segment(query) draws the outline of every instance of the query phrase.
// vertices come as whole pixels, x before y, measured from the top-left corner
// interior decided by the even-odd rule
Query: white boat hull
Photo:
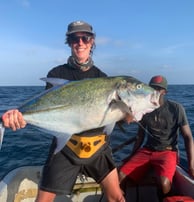
[[[191,178],[188,174],[188,173],[184,171],[181,167],[177,166],[176,172],[174,178],[174,185],[177,187],[175,187],[177,192],[181,195],[190,196],[193,198],[194,198],[194,180],[192,179]]]
[[[20,167],[11,171],[0,181],[0,202],[34,202],[37,195],[38,188],[38,184],[41,176],[42,166],[26,166],[24,167]],[[90,201],[95,202],[99,201],[99,200],[101,196],[101,191],[100,186],[96,183],[95,183],[93,179],[89,178],[86,179],[88,180],[84,182],[86,183],[81,182],[79,179],[76,181],[76,185],[74,187],[73,194],[71,195],[65,196],[67,195],[61,195],[56,197],[55,202],[73,202]]]

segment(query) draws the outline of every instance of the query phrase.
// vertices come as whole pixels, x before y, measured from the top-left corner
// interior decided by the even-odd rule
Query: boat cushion
[[[163,202],[194,202],[194,199],[189,196],[172,196],[164,198]]]

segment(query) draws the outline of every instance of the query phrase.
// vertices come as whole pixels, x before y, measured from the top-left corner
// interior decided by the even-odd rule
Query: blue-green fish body
[[[44,92],[28,101],[18,108],[22,113],[27,123],[34,125],[40,128],[48,130],[52,134],[57,137],[58,142],[57,145],[56,152],[61,150],[72,135],[84,131],[96,128],[103,127],[105,133],[110,134],[116,122],[124,118],[127,113],[134,117],[134,121],[138,121],[142,118],[143,114],[150,112],[159,107],[159,94],[154,89],[132,77],[124,76],[118,76],[116,77],[108,77],[88,79],[72,82],[54,87]]]

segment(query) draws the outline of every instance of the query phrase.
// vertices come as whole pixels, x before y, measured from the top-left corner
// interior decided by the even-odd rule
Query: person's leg
[[[56,196],[56,194],[51,192],[44,191],[39,189],[38,192],[36,199],[36,202],[53,202]],[[52,143],[50,147],[50,149],[47,160],[45,165],[47,165],[48,163],[49,165],[52,160],[54,151],[56,147],[57,141],[56,137],[53,137]],[[44,167],[43,171],[45,168],[45,167],[44,165]],[[42,172],[44,173],[44,171]]]
[[[81,167],[80,165],[76,165],[72,162],[70,161],[68,157],[63,154],[61,151],[54,155],[53,156],[52,151],[48,158],[46,163],[43,168],[41,179],[39,185],[39,189],[36,201],[39,202],[53,202],[57,194],[70,194],[72,190],[76,180]]]
[[[176,169],[177,159],[177,153],[173,151],[164,151],[162,152],[154,152],[153,157],[152,164],[154,167],[156,173],[156,177],[158,185],[158,196],[160,201],[164,201],[163,200],[164,196],[169,193],[171,189],[172,180]]]
[[[54,193],[44,191],[40,190],[39,189],[38,194],[36,200],[36,202],[53,202],[56,196],[56,194]]]
[[[84,165],[83,170],[84,174],[87,176],[92,177],[95,181],[101,185],[103,193],[104,193],[105,197],[108,201],[109,202],[125,202],[125,200],[121,189],[119,183],[117,168],[116,169],[115,163],[112,157],[112,151],[110,147],[106,145],[100,150],[100,151],[97,156],[92,159],[89,163]]]
[[[170,180],[166,177],[162,176],[160,176],[156,177],[156,178],[158,186],[157,189],[157,193],[159,201],[159,202],[163,202],[164,197],[170,192],[171,188],[171,184]]]
[[[141,178],[146,174],[150,167],[150,162],[149,164],[150,158],[150,157],[152,154],[152,152],[144,148],[143,148],[139,150],[127,161],[119,168],[119,177],[120,183],[127,177],[128,177],[127,180],[130,178],[134,183],[136,182],[138,183]]]
[[[101,182],[102,183],[100,183],[105,194],[108,201],[109,202],[125,202],[125,197],[124,199],[123,193],[120,188],[118,177],[117,169],[116,168],[112,170]]]
[[[159,187],[162,191],[163,195],[164,194],[170,193],[169,192],[171,189],[171,182],[168,178],[164,176],[159,176],[161,177],[157,177],[157,181],[159,185]]]

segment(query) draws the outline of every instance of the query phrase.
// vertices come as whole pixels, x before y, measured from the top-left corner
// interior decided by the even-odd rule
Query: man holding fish
[[[71,49],[71,55],[68,59],[67,64],[61,65],[54,68],[49,72],[46,79],[47,83],[46,87],[47,91],[34,99],[31,100],[18,109],[7,111],[2,117],[5,127],[9,127],[14,130],[22,128],[28,123],[40,127],[45,128],[53,132],[55,137],[50,150],[50,154],[44,167],[36,202],[53,202],[57,194],[70,194],[76,180],[77,176],[81,173],[92,178],[101,185],[106,197],[109,202],[125,202],[125,199],[120,188],[116,166],[112,158],[112,154],[107,142],[107,134],[111,133],[117,121],[124,119],[129,123],[132,121],[139,121],[145,113],[150,112],[159,107],[159,94],[147,85],[131,77],[109,77],[95,66],[91,57],[93,49],[95,48],[95,35],[91,25],[82,21],[77,21],[69,24],[66,36],[66,42]],[[57,79],[62,79],[72,81],[66,84],[61,84],[61,80]],[[65,94],[63,99],[59,96]],[[60,112],[65,109],[64,113]],[[63,105],[62,101],[66,102]]]

